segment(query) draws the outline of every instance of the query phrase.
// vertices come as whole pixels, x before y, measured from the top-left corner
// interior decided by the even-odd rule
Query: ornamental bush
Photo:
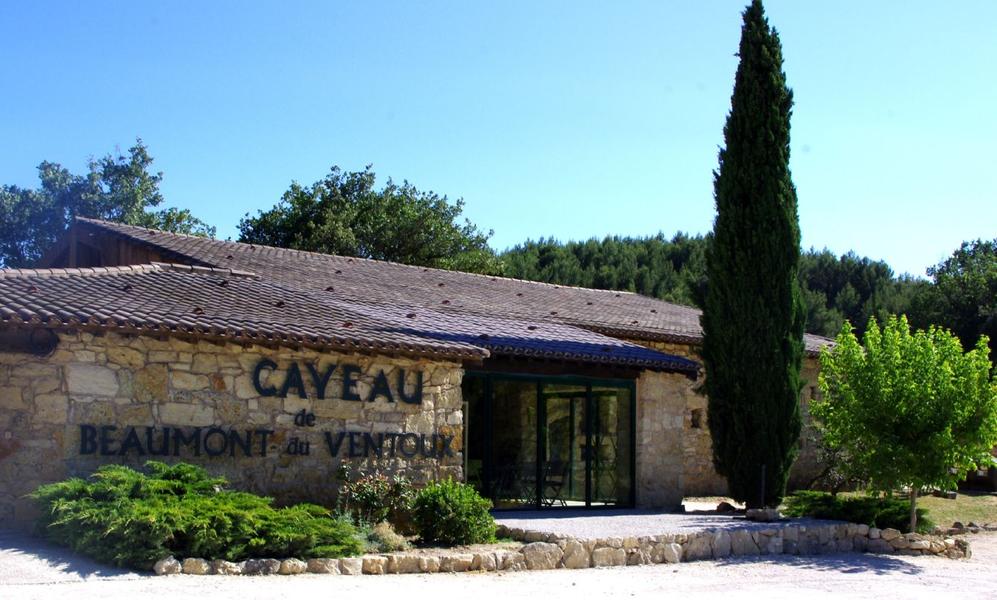
[[[462,545],[494,541],[496,526],[494,520],[489,511],[492,506],[490,501],[481,497],[474,487],[449,479],[431,483],[418,492],[413,503],[413,520],[423,542],[447,545]]]
[[[892,528],[903,531],[909,527],[910,501],[894,497],[876,497],[872,496],[844,497],[816,491],[798,491],[786,498],[784,513],[788,516],[838,520],[862,524],[883,529]],[[917,530],[925,534],[933,529],[934,524],[927,516],[927,509],[917,508],[918,521]]]
[[[355,524],[365,524],[371,526],[387,521],[397,528],[406,529],[410,518],[409,514],[414,493],[414,489],[410,481],[402,475],[395,475],[391,477],[379,472],[369,473],[360,470],[354,477],[349,477],[344,470],[338,475],[341,480],[338,499],[340,509],[351,516]]]
[[[42,512],[37,522],[38,532],[53,542],[105,563],[136,568],[148,568],[156,561],[168,555],[236,561],[256,557],[335,557],[359,554],[363,547],[349,519],[334,518],[323,506],[301,504],[285,508],[274,508],[270,498],[224,489],[225,479],[209,477],[203,468],[183,463],[172,465],[151,461],[146,463],[147,474],[119,465],[103,465],[89,479],[73,478],[39,487],[32,495]]]

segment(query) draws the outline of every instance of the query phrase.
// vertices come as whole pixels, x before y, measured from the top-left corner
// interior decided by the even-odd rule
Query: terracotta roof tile
[[[331,287],[339,298],[387,305],[423,306],[464,315],[473,314],[573,325],[612,336],[638,340],[698,343],[702,337],[699,310],[627,292],[583,288],[398,264],[389,262],[329,255],[160,232],[143,228],[99,221],[78,219],[86,226],[122,237],[201,264],[231,267],[251,271],[268,280],[297,289],[324,290]],[[809,353],[814,354],[831,340],[807,334],[804,343]]]

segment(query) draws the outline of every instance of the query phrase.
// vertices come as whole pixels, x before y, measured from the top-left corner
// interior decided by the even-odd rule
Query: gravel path
[[[930,557],[893,557],[849,553],[811,557],[775,556],[651,566],[529,572],[342,577],[317,575],[256,577],[190,576],[154,577],[102,568],[23,537],[0,534],[0,599],[9,600],[36,598],[99,598],[103,600],[132,600],[136,598],[236,598],[240,600],[283,598],[367,598],[384,597],[470,599],[500,598],[507,600],[528,596],[535,598],[672,598],[689,596],[699,598],[763,597],[770,599],[853,598],[994,598],[997,581],[997,533],[970,536],[975,554],[971,560],[955,561]]]
[[[747,521],[742,517],[728,516],[713,514],[681,513],[667,513],[626,509],[628,510],[585,511],[581,510],[505,512],[496,514],[496,522],[509,527],[551,533],[582,539],[634,537],[693,532],[705,529],[763,529],[792,524],[797,525],[824,524],[833,522],[808,519],[795,519],[791,521],[764,523]]]

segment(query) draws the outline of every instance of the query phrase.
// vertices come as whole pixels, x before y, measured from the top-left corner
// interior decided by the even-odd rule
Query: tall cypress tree
[[[789,168],[789,139],[792,92],[786,87],[779,34],[767,24],[761,0],[753,0],[744,12],[738,65],[730,111],[724,130],[725,146],[719,153],[719,169],[713,174],[717,214],[707,253],[708,282],[702,318],[704,337],[702,353],[706,374],[705,389],[708,395],[708,420],[713,442],[713,460],[718,473],[726,478],[731,496],[751,507],[776,506],[784,494],[790,468],[795,458],[801,427],[799,396],[805,313],[797,278],[800,244],[796,194]]]

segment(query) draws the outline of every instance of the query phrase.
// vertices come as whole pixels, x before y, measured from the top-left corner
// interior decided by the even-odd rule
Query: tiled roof
[[[128,240],[153,247],[181,261],[251,271],[268,280],[295,289],[331,291],[337,298],[386,306],[418,306],[461,316],[475,315],[573,325],[614,337],[641,340],[698,344],[702,337],[698,309],[674,304],[632,293],[581,288],[405,265],[387,262],[322,254],[167,233],[143,228],[99,221],[79,219],[82,224],[98,232],[111,232]],[[831,340],[807,334],[805,338],[806,349],[812,355]]]
[[[81,328],[152,334],[175,334],[243,342],[289,344],[349,351],[386,353],[478,361],[492,354],[539,357],[696,373],[696,363],[586,330],[558,323],[527,321],[481,315],[465,315],[400,304],[388,305],[345,299],[333,291],[291,288],[245,271],[157,263],[137,266],[72,269],[0,270],[0,323],[58,328]]]

